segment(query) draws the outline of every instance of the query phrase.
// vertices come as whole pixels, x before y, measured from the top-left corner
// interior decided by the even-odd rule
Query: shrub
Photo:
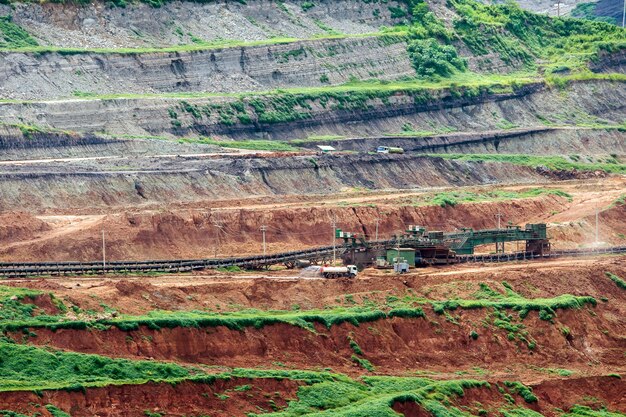
[[[455,47],[448,45],[442,45],[433,39],[417,39],[409,43],[408,48],[408,53],[414,68],[419,76],[428,77],[432,77],[436,76],[447,77],[451,76],[456,70],[465,71],[467,67],[466,61],[458,56]]]
[[[309,1],[306,1],[301,4],[301,6],[302,10],[306,12],[307,11],[312,8],[316,6],[315,5],[314,3]]]
[[[511,389],[516,393],[522,397],[527,403],[533,403],[538,401],[538,398],[532,393],[532,389],[519,382],[504,381],[504,385]]]
[[[360,358],[356,355],[352,355],[351,357],[352,361],[356,363],[362,367],[363,368],[371,372],[373,372],[375,369],[371,362],[366,359],[362,358]]]
[[[69,414],[50,404],[49,404],[45,406],[46,410],[54,417],[71,417]]]
[[[626,282],[616,275],[609,272],[605,272],[606,276],[612,281],[620,288],[624,290],[626,290]]]
[[[358,355],[363,355],[363,351],[362,350],[355,340],[351,338],[349,338],[349,344],[354,353]]]

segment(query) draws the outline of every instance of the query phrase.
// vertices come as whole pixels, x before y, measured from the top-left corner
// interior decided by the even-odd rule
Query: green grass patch
[[[414,402],[420,405],[428,412],[436,416],[460,417],[464,414],[457,408],[450,404],[453,400],[464,395],[464,390],[470,388],[489,388],[489,384],[483,381],[465,380],[443,381],[435,381],[423,378],[373,376],[363,377],[358,380],[347,380],[328,382],[299,387],[297,400],[291,401],[286,409],[280,412],[265,414],[256,414],[256,416],[286,417],[309,416],[324,417],[328,416],[345,417],[367,416],[378,417],[391,417],[399,415],[391,408],[396,402]]]
[[[4,342],[0,342],[0,375],[0,391],[48,389],[80,390],[84,387],[109,385],[114,384],[136,384],[148,381],[161,381],[192,376],[194,371],[172,363],[161,363],[153,361],[134,361],[123,359],[113,359],[97,355],[92,355],[64,352]]]
[[[504,385],[508,388],[515,393],[519,395],[528,403],[534,403],[538,401],[538,398],[533,394],[532,389],[519,382],[508,381],[504,381]]]
[[[569,201],[572,201],[572,196],[564,191],[556,189],[536,188],[522,191],[515,191],[497,190],[485,192],[454,191],[438,193],[431,197],[422,197],[412,199],[411,205],[415,206],[436,205],[443,207],[452,206],[459,204],[477,202],[484,202],[505,201],[517,199],[525,199],[551,195],[565,198]]]
[[[568,171],[572,170],[585,171],[604,171],[608,173],[626,174],[626,164],[594,163],[572,162],[563,157],[557,156],[539,156],[520,154],[428,154],[428,156],[451,160],[474,162],[505,163],[535,168],[544,167],[551,170],[559,170]]]
[[[299,150],[297,148],[283,141],[261,140],[224,141],[217,140],[201,137],[203,138],[184,138],[177,140],[182,143],[192,143],[217,146],[222,148],[231,149],[240,149],[251,150],[268,151],[291,152]]]
[[[61,410],[55,406],[50,404],[49,404],[45,406],[46,410],[53,416],[51,417],[71,417],[69,414]]]
[[[593,409],[589,407],[580,405],[575,405],[566,413],[562,414],[562,417],[624,417],[624,414],[617,412],[612,412],[605,409]]]
[[[383,305],[378,306],[374,303],[367,303],[363,306],[337,307],[320,310],[274,310],[264,311],[253,309],[219,313],[199,311],[153,311],[143,316],[133,316],[123,315],[113,318],[101,319],[95,316],[83,315],[81,319],[68,318],[62,313],[58,315],[34,315],[34,305],[14,299],[15,306],[4,318],[0,318],[0,328],[4,331],[17,331],[28,329],[46,328],[52,330],[63,329],[92,329],[105,330],[115,327],[124,331],[132,331],[144,327],[155,330],[163,328],[190,327],[198,328],[224,326],[230,329],[239,330],[248,327],[261,328],[268,325],[284,323],[313,331],[316,323],[328,327],[343,323],[350,323],[356,326],[360,324],[393,317],[408,318],[422,318],[426,316],[422,307],[430,305],[435,313],[440,314],[458,309],[484,309],[493,310],[502,314],[506,310],[516,311],[522,320],[531,311],[538,311],[541,318],[551,321],[558,309],[576,309],[588,304],[595,305],[596,301],[591,297],[572,296],[567,294],[552,298],[542,299],[526,299],[507,287],[506,294],[500,294],[483,285],[480,291],[474,295],[479,299],[458,299],[439,301],[407,296],[401,299],[390,299]],[[503,317],[499,317],[499,323],[504,326],[506,321]],[[20,289],[10,289],[11,293],[16,292],[22,294]]]
[[[625,281],[616,275],[612,273],[608,272],[605,272],[606,276],[612,281],[620,288],[624,290],[626,290],[626,281]]]

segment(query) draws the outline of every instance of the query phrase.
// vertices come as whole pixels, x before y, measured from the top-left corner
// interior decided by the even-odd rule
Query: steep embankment
[[[199,50],[146,53],[84,53],[66,54],[53,52],[47,53],[0,53],[0,65],[5,69],[0,76],[0,97],[33,100],[64,98],[87,95],[168,93],[197,91],[207,93],[227,93],[271,90],[280,88],[317,87],[344,83],[354,78],[363,79],[375,77],[384,81],[413,76],[414,71],[406,51],[406,38],[390,35],[382,37],[365,37],[303,41],[255,46]]]
[[[20,282],[34,289],[0,287],[4,315],[0,318],[3,334],[16,342],[0,341],[2,378],[0,382],[0,408],[30,415],[39,410],[57,417],[61,410],[75,416],[139,416],[149,414],[207,414],[223,416],[265,415],[270,409],[290,417],[317,414],[321,408],[330,416],[390,415],[392,408],[407,415],[424,415],[423,410],[465,410],[473,415],[485,414],[479,410],[502,410],[504,414],[537,412],[550,417],[564,417],[566,412],[605,406],[612,411],[625,411],[623,368],[625,291],[617,285],[626,272],[621,256],[598,259],[571,259],[519,265],[459,266],[443,271],[432,270],[408,273],[399,280],[382,271],[367,271],[354,280],[236,278],[238,274],[209,277],[153,277],[148,285],[143,278],[129,280],[116,278],[70,278]],[[239,363],[254,369],[228,368]],[[36,289],[53,290],[55,298]],[[76,352],[100,352],[103,356]]]
[[[163,162],[155,158],[146,160],[151,164],[137,166],[115,165],[99,169],[100,161],[81,164],[51,164],[40,166],[25,165],[8,167],[0,178],[0,209],[41,211],[66,207],[69,198],[75,211],[103,207],[125,207],[129,205],[158,205],[168,202],[190,202],[215,199],[240,199],[242,195],[249,196],[326,194],[343,192],[346,188],[362,187],[368,189],[417,188],[502,183],[534,183],[550,178],[550,171],[542,173],[533,168],[505,163],[486,163],[458,161],[415,155],[325,155],[317,156],[250,157],[197,159],[193,158],[175,158]]]
[[[539,198],[486,203],[462,204],[446,207],[369,203],[348,203],[333,207],[287,208],[258,208],[215,210],[195,210],[154,213],[150,212],[127,213],[99,218],[95,222],[81,223],[77,218],[74,225],[57,225],[52,232],[23,237],[19,242],[5,245],[0,251],[0,259],[12,259],[24,261],[65,260],[92,260],[100,257],[101,243],[97,238],[104,226],[107,233],[108,259],[156,259],[181,258],[196,259],[215,255],[256,254],[261,250],[260,224],[269,224],[266,236],[269,252],[289,251],[295,247],[322,246],[330,243],[330,218],[336,218],[338,226],[344,230],[374,237],[376,220],[380,236],[390,236],[400,231],[399,225],[420,224],[433,229],[450,231],[462,227],[481,229],[493,227],[496,212],[504,213],[506,220],[521,225],[530,218],[537,219],[562,208],[568,202],[564,197],[546,196]],[[21,220],[6,228],[17,231],[31,224],[31,220],[22,215]]]
[[[442,128],[464,131],[495,130],[503,126],[543,127],[547,124],[605,123],[622,124],[626,90],[622,81],[597,81],[571,82],[564,90],[542,84],[528,85],[514,89],[494,87],[434,90],[422,88],[350,91],[324,91],[283,96],[273,95],[240,99],[228,98],[78,100],[64,102],[6,103],[0,105],[1,120],[7,123],[25,123],[81,132],[106,132],[118,134],[183,135],[201,134],[237,138],[265,137],[275,139],[294,139],[317,135],[378,136],[406,131],[430,131]]]
[[[598,129],[563,127],[537,127],[533,128],[512,128],[508,130],[502,130],[478,132],[466,132],[437,134],[425,132],[412,138],[410,131],[403,135],[329,140],[312,140],[301,143],[297,142],[300,147],[313,150],[319,145],[329,145],[338,150],[353,150],[367,152],[380,145],[400,147],[407,151],[413,151],[427,153],[453,153],[484,154],[499,153],[503,154],[570,155],[607,155],[608,152],[620,155],[626,154],[626,142],[623,131],[615,128]]]
[[[219,154],[228,151],[223,148],[211,145],[198,143],[181,143],[173,141],[153,140],[138,138],[115,139],[107,136],[58,131],[32,130],[25,126],[0,125],[0,170],[2,165],[17,164],[44,164],[55,159],[112,159],[176,155]],[[232,148],[229,152],[238,152]]]
[[[315,2],[254,0],[246,2],[232,1],[210,1],[203,4],[194,2],[174,1],[155,7],[139,2],[123,7],[117,7],[101,2],[94,2],[78,6],[74,3],[61,4],[51,3],[44,4],[22,3],[0,6],[0,15],[12,14],[14,22],[29,31],[41,44],[65,48],[111,48],[162,47],[209,42],[223,42],[227,40],[255,41],[270,40],[274,38],[310,38],[331,33],[360,34],[376,32],[382,26],[391,26],[401,21],[400,17],[393,18],[390,7],[399,7],[402,2],[391,0],[384,3],[370,5],[366,2],[345,0],[319,0]]]
[[[508,372],[567,368],[570,375],[619,371],[623,368],[624,331],[626,324],[622,318],[626,293],[605,275],[605,270],[624,276],[620,258],[596,261],[503,267],[495,267],[482,273],[471,270],[447,271],[440,274],[408,274],[400,281],[380,274],[368,275],[356,281],[321,282],[306,280],[269,281],[258,279],[246,286],[215,282],[201,285],[197,290],[181,288],[170,290],[146,285],[118,283],[114,292],[106,292],[97,286],[87,290],[101,303],[106,301],[104,313],[84,312],[80,298],[69,297],[78,322],[74,325],[61,320],[37,322],[37,317],[14,325],[10,335],[18,342],[49,346],[75,351],[138,359],[150,358],[229,367],[263,367],[273,360],[273,366],[301,369],[316,369],[328,366],[349,374],[362,374],[364,370],[354,356],[368,360],[377,372],[397,375],[416,370],[444,373],[454,370],[467,370],[477,366],[489,372],[498,372],[510,365]],[[201,306],[204,311],[170,313],[160,312],[138,317],[124,315],[111,319],[111,310],[133,304],[131,297],[139,297],[149,309],[165,306],[180,308],[182,304]],[[88,314],[98,314],[110,326],[85,329],[84,324],[97,319]],[[290,311],[246,310],[247,306],[266,309],[292,302]],[[585,284],[585,292],[572,287],[571,272],[576,269],[578,286]],[[567,290],[586,297],[561,296]],[[225,314],[205,312],[216,310],[236,310]],[[307,310],[312,306],[324,305],[323,309]],[[194,296],[206,292],[206,297]]]

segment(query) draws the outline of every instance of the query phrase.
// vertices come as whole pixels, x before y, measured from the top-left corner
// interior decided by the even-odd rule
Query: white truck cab
[[[358,270],[356,265],[348,265],[347,267],[349,276],[352,277],[356,277],[358,273]]]

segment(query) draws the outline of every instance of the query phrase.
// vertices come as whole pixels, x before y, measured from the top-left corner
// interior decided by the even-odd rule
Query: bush
[[[519,382],[504,381],[505,386],[506,386],[522,397],[527,403],[533,403],[538,401],[538,398],[535,396],[530,388]]]
[[[414,68],[419,76],[428,77],[432,77],[436,76],[447,77],[451,76],[456,70],[465,71],[467,67],[466,61],[458,56],[456,49],[452,46],[439,44],[435,39],[417,39],[409,43],[408,48],[408,53]]]
[[[375,369],[371,362],[366,359],[362,358],[360,358],[356,355],[352,355],[351,357],[352,361],[356,363],[362,367],[363,368],[371,372],[373,372]]]
[[[624,290],[626,290],[626,282],[616,275],[609,272],[605,272],[606,276],[612,281],[620,288]]]

